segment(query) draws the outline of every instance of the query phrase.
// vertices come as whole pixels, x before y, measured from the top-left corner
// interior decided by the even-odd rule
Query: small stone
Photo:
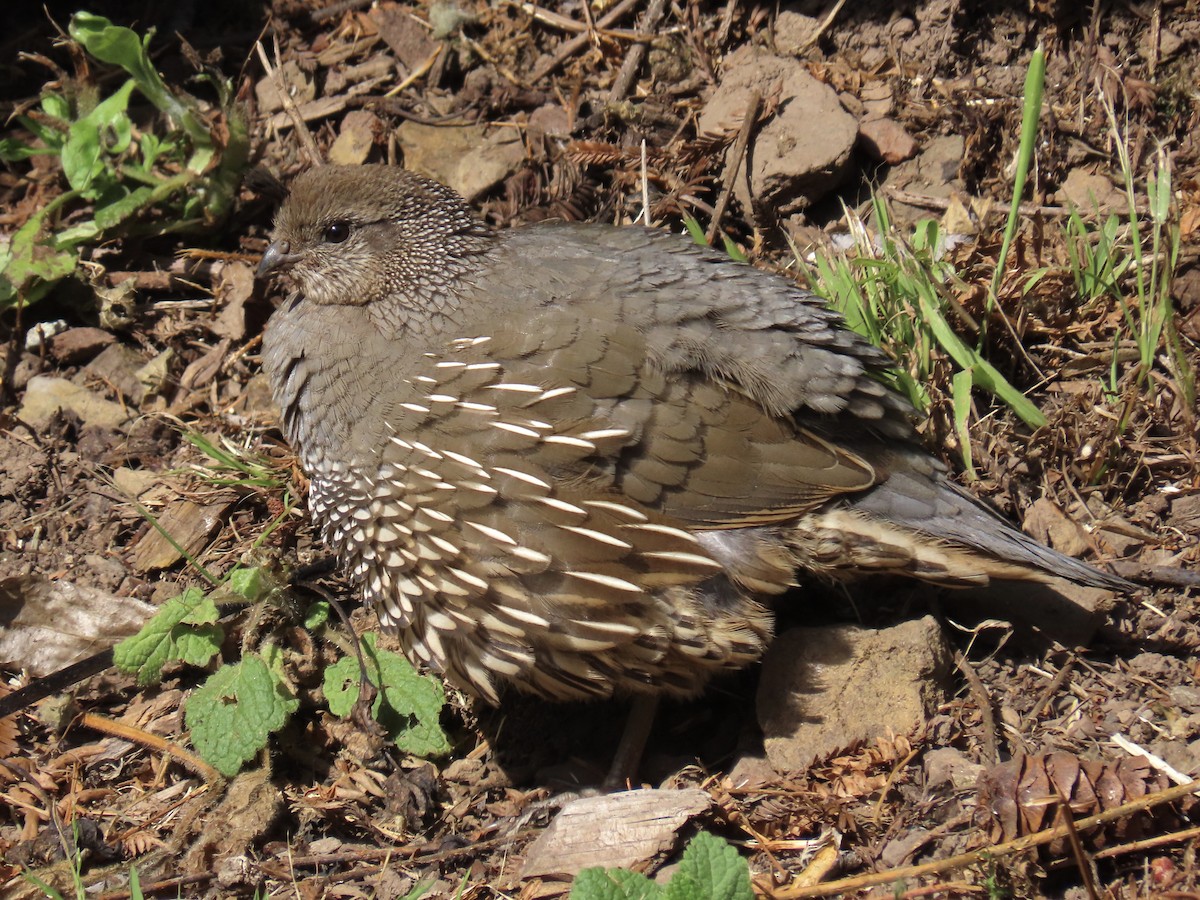
[[[408,72],[413,72],[426,61],[438,47],[423,24],[415,17],[411,9],[393,4],[381,5],[370,11],[369,16],[378,29],[380,35],[396,57]]]
[[[813,77],[798,59],[770,54],[747,45],[725,59],[721,83],[699,115],[698,131],[712,133],[740,126],[751,93],[756,91],[764,98],[778,94],[779,102],[775,115],[756,130],[743,173],[735,182],[736,198],[748,209],[770,208],[781,218],[803,209],[837,189],[849,171],[851,156],[857,134],[857,121],[841,105],[834,89]]]
[[[142,367],[144,361],[137,351],[125,345],[114,343],[108,347],[87,365],[84,370],[86,375],[112,386],[118,391],[120,395],[135,405],[139,406],[146,393],[146,387],[138,378],[136,373]]]
[[[1138,53],[1145,59],[1156,58],[1159,63],[1169,60],[1179,53],[1185,42],[1179,35],[1166,28],[1160,28],[1158,32],[1158,45],[1156,49],[1151,42],[1153,34],[1152,29],[1142,29],[1137,44]]]
[[[441,181],[468,199],[474,199],[498,184],[518,169],[525,159],[524,149],[515,129],[493,129],[489,131],[480,126],[445,127],[431,126],[409,121],[402,124],[395,133],[404,154],[406,168]]]
[[[170,373],[170,365],[174,355],[173,350],[167,348],[137,370],[136,376],[150,394],[156,394],[167,384]]]
[[[873,81],[865,83],[859,93],[859,98],[864,110],[865,118],[882,118],[892,114],[895,106],[895,97],[894,92],[889,84],[883,81]]]
[[[62,365],[72,365],[81,363],[94,357],[107,346],[115,342],[115,337],[109,332],[102,329],[89,327],[69,328],[50,339],[50,353]]]
[[[1069,556],[1082,556],[1090,550],[1090,543],[1086,531],[1062,511],[1053,500],[1043,497],[1034,502],[1025,514],[1023,525],[1024,530],[1035,537],[1040,541]]]
[[[365,110],[352,110],[344,117],[338,137],[330,148],[328,155],[330,163],[342,165],[357,165],[365,162],[374,144],[376,135],[382,132],[384,127],[382,121],[374,114]]]
[[[570,118],[566,110],[559,103],[548,103],[531,112],[527,128],[530,135],[562,137],[570,136]]]
[[[18,414],[21,419],[37,427],[45,426],[59,409],[68,410],[78,415],[85,425],[94,425],[117,429],[128,421],[130,414],[125,408],[67,380],[51,376],[39,375],[30,378]]]
[[[965,143],[960,135],[935,136],[926,142],[919,154],[889,170],[884,177],[884,188],[902,190],[935,198],[949,198],[952,194],[965,190],[957,172],[963,158]],[[929,210],[922,206],[912,206],[899,202],[891,204],[894,221],[898,223],[910,223],[929,217]]]
[[[150,470],[140,469],[134,469],[122,466],[117,468],[113,471],[113,481],[117,488],[128,497],[136,498],[152,488],[160,479],[159,474]]]
[[[959,750],[949,747],[933,749],[925,754],[924,763],[927,787],[934,788],[947,784],[957,791],[963,791],[973,788],[985,767],[969,759]]]
[[[813,36],[818,33],[820,23],[818,19],[788,10],[783,10],[777,15],[774,36],[775,49],[782,54],[801,55],[813,44]]]
[[[275,77],[265,77],[256,84],[255,91],[260,111],[267,114],[284,109],[284,100],[278,85],[281,80],[288,95],[296,105],[315,99],[316,88],[311,76],[307,75],[293,59],[277,68]]]
[[[1100,210],[1105,212],[1123,207],[1124,196],[1107,177],[1081,168],[1075,168],[1070,171],[1060,189],[1059,194],[1063,202],[1084,211]]]
[[[859,126],[859,139],[864,149],[873,157],[890,165],[895,165],[913,157],[917,151],[917,142],[898,122],[890,118],[876,118],[863,121]]]
[[[913,855],[923,846],[931,840],[932,835],[928,830],[920,827],[916,827],[887,842],[880,854],[879,860],[887,868],[895,868],[907,863]]]
[[[28,330],[25,337],[25,351],[35,352],[47,345],[51,338],[67,329],[67,324],[65,320],[60,319],[52,321],[37,323]]]
[[[765,656],[758,696],[758,716],[764,732],[764,745],[771,764],[780,772],[799,771],[848,747],[879,737],[911,734],[918,731],[946,696],[951,653],[939,626],[932,616],[879,631],[843,626],[792,629],[777,637]]]

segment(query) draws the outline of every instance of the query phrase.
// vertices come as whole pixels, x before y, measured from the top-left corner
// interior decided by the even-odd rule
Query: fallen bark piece
[[[30,574],[0,580],[0,656],[0,663],[24,669],[36,677],[41,677],[85,658],[136,632],[156,610],[153,605],[131,596],[119,596],[97,588]]]
[[[642,868],[647,861],[676,848],[679,830],[686,822],[709,809],[713,800],[705,791],[694,788],[683,790],[638,790],[575,800],[564,807],[549,827],[532,845],[521,873],[521,879],[540,877],[568,878],[591,866]]]

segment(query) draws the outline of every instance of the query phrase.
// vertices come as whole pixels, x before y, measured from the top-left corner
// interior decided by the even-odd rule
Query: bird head
[[[368,165],[364,166],[320,166],[297,177],[276,216],[272,240],[257,270],[258,277],[287,272],[304,297],[321,305],[363,305],[393,297],[413,305],[425,297],[443,295],[451,278],[460,273],[467,260],[484,248],[491,232],[474,216],[462,197],[440,184],[395,166]]]

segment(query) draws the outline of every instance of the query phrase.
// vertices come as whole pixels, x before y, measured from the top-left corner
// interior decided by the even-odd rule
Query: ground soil
[[[1141,186],[1161,145],[1171,159],[1182,238],[1172,297],[1180,343],[1194,368],[1200,334],[1198,63],[1200,8],[1195,2],[1099,3],[800,3],[781,11],[771,3],[666,3],[645,61],[619,99],[609,93],[635,42],[586,25],[606,12],[565,1],[537,19],[517,3],[384,6],[387,15],[439,25],[443,33],[398,26],[381,40],[379,11],[364,4],[277,0],[269,6],[215,0],[209,4],[100,3],[92,10],[139,29],[156,26],[156,62],[170,84],[191,84],[197,56],[230,78],[251,119],[256,163],[285,181],[308,163],[291,122],[270,129],[254,42],[265,28],[300,85],[344,101],[308,124],[322,153],[353,130],[368,160],[389,162],[412,152],[412,124],[495,125],[472,133],[500,159],[496,133],[521,136],[508,169],[471,199],[489,220],[502,227],[553,217],[630,222],[642,208],[642,145],[647,146],[654,222],[679,230],[683,213],[709,224],[738,130],[701,136],[695,125],[739,47],[779,48],[798,26],[818,29],[790,49],[858,122],[881,116],[919,152],[953,136],[962,149],[936,167],[942,175],[893,195],[902,220],[977,209],[971,197],[1009,203],[1026,67],[1036,45],[1048,50],[1047,88],[1033,189],[1000,310],[1019,339],[995,338],[991,360],[1042,407],[1051,423],[1035,434],[980,395],[971,437],[980,477],[970,488],[1053,545],[1151,581],[1145,592],[1116,601],[1082,647],[1008,628],[1006,606],[966,622],[937,590],[913,584],[873,584],[848,594],[814,585],[781,609],[781,626],[846,621],[880,627],[934,612],[960,655],[951,697],[915,732],[848,747],[806,770],[779,774],[762,766],[753,669],[664,710],[639,775],[646,784],[703,787],[715,802],[697,826],[740,842],[761,893],[785,892],[813,854],[805,840],[837,833],[841,852],[825,880],[938,860],[1052,826],[1057,813],[1012,812],[1032,785],[1058,783],[1079,817],[1167,788],[1172,776],[1111,739],[1116,733],[1191,778],[1200,774],[1200,643],[1195,582],[1200,513],[1196,420],[1162,352],[1148,382],[1137,383],[1126,354],[1107,381],[1122,314],[1113,301],[1080,309],[1060,233],[1069,175],[1082,172],[1121,188],[1116,148],[1101,98],[1113,104]],[[226,786],[209,785],[146,741],[94,729],[100,715],[185,745],[181,701],[204,674],[182,669],[151,690],[110,669],[71,688],[71,703],[0,720],[0,756],[35,775],[33,783],[0,769],[0,880],[8,897],[40,895],[15,876],[26,866],[69,891],[69,872],[51,818],[77,824],[83,874],[117,897],[130,862],[172,896],[398,897],[427,880],[433,896],[548,896],[564,890],[551,880],[520,881],[520,860],[555,809],[546,800],[603,772],[622,725],[622,704],[560,708],[514,696],[497,712],[454,695],[442,719],[456,746],[447,760],[408,759],[306,702],[253,772]],[[105,609],[99,624],[72,626],[48,612],[48,643],[82,630],[79,652],[95,652],[113,632],[121,599],[156,604],[201,579],[161,540],[138,505],[178,524],[198,562],[219,575],[241,560],[282,508],[284,488],[216,485],[194,471],[205,457],[181,436],[185,429],[228,441],[271,462],[295,497],[306,485],[278,432],[255,354],[273,297],[251,287],[247,275],[266,242],[274,199],[267,180],[250,178],[229,218],[205,235],[129,237],[89,251],[84,275],[0,325],[8,340],[0,430],[0,600],[62,585],[95,592],[64,601]],[[1200,897],[1193,806],[1164,803],[1049,843],[951,869],[911,875],[845,896]],[[844,215],[906,163],[859,141],[836,189],[783,216],[733,197],[720,226],[763,267],[788,263],[787,238],[826,253],[846,227]],[[0,99],[7,113],[24,107],[54,75],[36,55],[69,69],[73,61],[41,10],[10,3],[2,13]],[[978,320],[1003,218],[986,214],[942,223],[969,236],[953,258],[964,278],[958,301]],[[0,228],[9,234],[64,188],[54,160],[0,170]],[[110,421],[102,405],[25,419],[18,414],[43,378],[67,380],[126,412]],[[277,565],[293,568],[322,556],[301,505],[264,543]],[[933,384],[930,448],[958,467],[947,380]],[[25,340],[34,324],[62,319],[68,329],[95,328],[71,346]],[[334,655],[293,628],[288,649],[317,662]],[[262,621],[230,620],[228,652]],[[26,684],[30,659],[12,658],[9,685]],[[1022,295],[1020,278],[1042,268],[1041,289]],[[641,4],[611,26],[637,31]],[[74,7],[52,2],[50,16],[64,24]],[[184,247],[210,251],[203,260],[176,261]],[[132,276],[134,289],[113,301],[113,289]],[[386,75],[355,95],[370,71]],[[116,302],[128,315],[101,317]]]

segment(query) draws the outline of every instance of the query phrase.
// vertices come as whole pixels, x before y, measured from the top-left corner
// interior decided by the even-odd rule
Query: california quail
[[[772,632],[768,601],[797,585],[796,570],[837,578],[865,571],[901,573],[945,585],[978,585],[992,578],[1041,581],[1052,575],[1121,591],[1130,585],[1038,544],[959,489],[917,441],[906,402],[879,381],[889,361],[812,295],[787,280],[730,261],[677,236],[637,227],[548,223],[499,233],[484,225],[452,190],[399,168],[328,166],[296,178],[258,273],[289,272],[298,290],[275,312],[265,333],[263,359],[286,431],[312,478],[310,510],[385,627],[396,629],[409,656],[443,672],[452,683],[495,702],[502,681],[552,699],[603,697],[615,692],[695,694],[713,674],[759,658]]]

